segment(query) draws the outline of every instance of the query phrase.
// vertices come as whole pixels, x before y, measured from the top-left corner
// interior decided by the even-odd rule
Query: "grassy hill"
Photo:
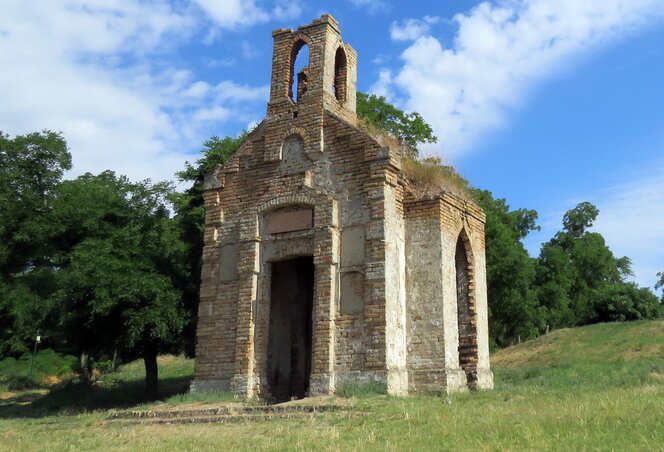
[[[597,390],[598,388],[637,387],[641,385],[664,384],[664,320],[598,324],[579,328],[557,330],[539,338],[499,351],[491,357],[498,389],[508,389],[516,387],[539,386],[548,388]]]
[[[55,397],[51,394],[51,402],[63,404],[59,415],[41,412],[30,419],[18,419],[15,405],[22,403],[23,413],[30,413],[31,405],[39,406],[39,399],[32,402],[0,402],[0,450],[139,450],[143,451],[196,450],[572,450],[664,450],[664,320],[627,323],[615,323],[555,331],[543,337],[495,353],[491,359],[496,378],[496,390],[458,394],[447,397],[421,396],[402,398],[378,395],[369,395],[344,401],[354,407],[351,413],[327,413],[315,419],[286,419],[228,424],[154,425],[121,426],[104,424],[110,413],[105,409],[81,414],[64,407],[67,401],[78,397],[75,391]],[[121,373],[103,376],[100,386],[106,402],[97,406],[107,407],[114,390],[121,391],[142,378],[140,367],[137,363],[125,367]],[[164,376],[181,379],[192,369],[190,361],[165,356],[160,362]],[[182,395],[169,398],[168,403],[217,403],[226,399],[223,394],[206,397]],[[116,394],[119,407],[126,407],[129,400]],[[95,401],[94,391],[84,395]]]
[[[606,323],[571,329],[567,328],[554,331],[549,334],[521,344],[501,350],[493,354],[491,361],[493,366],[512,368],[518,368],[533,365],[582,365],[594,362],[604,363],[609,362],[664,359],[664,320]]]

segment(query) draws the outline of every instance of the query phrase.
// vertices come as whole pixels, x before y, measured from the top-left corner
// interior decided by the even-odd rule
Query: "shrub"
[[[65,374],[73,373],[77,361],[74,356],[66,355],[61,355],[50,349],[46,349],[38,352],[34,361],[33,377],[36,382],[47,376],[61,376]],[[32,358],[31,354],[26,353],[17,359],[13,358],[6,358],[0,361],[0,376],[7,380],[20,377],[27,377],[30,372]]]
[[[8,391],[23,391],[33,389],[38,389],[44,386],[37,382],[33,379],[26,376],[10,376],[8,377],[0,377],[2,381],[3,386],[6,386]]]
[[[657,297],[648,288],[639,288],[633,283],[621,283],[611,284],[601,289],[596,295],[593,300],[591,317],[588,323],[619,321],[630,321],[644,319],[652,319],[657,318],[660,311],[661,306]]]

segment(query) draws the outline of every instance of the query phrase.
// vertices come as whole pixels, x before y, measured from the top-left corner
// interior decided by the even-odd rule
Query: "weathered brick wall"
[[[251,354],[255,352],[256,370],[259,380],[262,366],[261,352],[266,346],[268,316],[249,312],[254,298],[256,311],[269,312],[268,282],[269,260],[295,255],[312,254],[316,256],[317,292],[336,291],[323,275],[324,267],[340,263],[334,256],[332,238],[340,242],[343,230],[360,230],[359,236],[347,244],[349,254],[358,246],[365,247],[359,260],[340,264],[339,279],[343,282],[345,274],[356,273],[363,279],[362,310],[349,314],[336,314],[334,371],[352,378],[355,372],[383,371],[385,366],[384,301],[384,272],[376,273],[378,268],[384,268],[383,223],[383,209],[371,209],[371,197],[381,185],[371,179],[372,163],[380,148],[371,138],[357,131],[339,118],[326,114],[325,128],[326,150],[317,160],[294,159],[287,163],[266,162],[252,153],[251,144],[260,140],[261,129],[255,131],[234,157],[223,169],[220,177],[225,186],[207,191],[208,211],[197,359],[196,384],[203,387],[203,380],[217,381],[221,372],[224,381],[247,370]],[[331,222],[331,212],[319,213],[314,222],[314,231],[295,232],[282,237],[267,237],[260,232],[263,215],[258,215],[256,207],[277,200],[265,209],[287,205],[309,205],[326,212],[331,198],[337,204],[336,218]],[[239,243],[239,266],[238,279],[245,278],[245,293],[238,293],[239,281],[220,283],[218,268],[224,266],[219,261],[221,248],[227,243]],[[216,331],[221,327],[232,332],[234,327],[244,333],[237,341],[229,332],[223,339]],[[284,202],[279,198],[298,193],[309,193],[308,197]],[[319,330],[323,335],[319,347],[325,347],[329,332],[322,333],[326,325],[321,324]],[[237,317],[239,323],[233,326],[233,319],[223,316],[226,312]],[[238,305],[246,312],[244,317],[232,310]],[[254,324],[253,328],[243,330],[240,322]],[[324,373],[326,363],[318,362],[318,370]],[[236,349],[220,342],[237,342]],[[327,224],[338,223],[331,234]],[[335,298],[334,308],[345,301]],[[221,353],[222,348],[238,354]],[[252,273],[255,265],[259,266],[256,276]],[[256,251],[257,236],[262,241]],[[319,348],[318,354],[329,353]],[[241,230],[248,234],[243,240]],[[375,273],[367,275],[368,267]],[[244,165],[238,163],[246,157]],[[210,362],[220,363],[211,367]]]

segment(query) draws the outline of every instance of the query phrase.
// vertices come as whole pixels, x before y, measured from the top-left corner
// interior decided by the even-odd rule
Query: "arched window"
[[[289,81],[289,95],[292,100],[297,103],[301,97],[307,90],[309,62],[310,61],[309,48],[303,40],[298,40],[294,45],[291,53]],[[293,90],[295,83],[295,91]]]
[[[344,103],[346,99],[347,73],[347,61],[346,54],[343,47],[339,47],[336,52],[335,59],[334,81],[334,85],[333,87],[336,99],[341,103]]]
[[[473,274],[471,262],[472,258],[469,239],[465,230],[462,229],[457,240],[455,256],[456,284],[456,289],[459,341],[458,350],[460,367],[465,371],[469,385],[472,389],[476,381],[476,369],[478,356],[477,337],[477,324],[475,302],[471,287],[473,283]]]

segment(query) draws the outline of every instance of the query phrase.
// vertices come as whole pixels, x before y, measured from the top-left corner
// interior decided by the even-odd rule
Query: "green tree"
[[[589,230],[599,214],[598,209],[590,203],[584,202],[567,212],[563,219],[563,230],[559,232],[547,243],[543,244],[538,262],[536,282],[539,302],[548,309],[548,322],[553,327],[562,327],[614,320],[629,320],[653,317],[652,300],[645,292],[652,294],[648,289],[641,289],[626,281],[626,277],[631,275],[631,261],[626,257],[616,258],[606,244],[601,234]]]
[[[45,219],[51,209],[54,189],[61,180],[65,171],[71,168],[71,158],[65,141],[61,134],[49,131],[11,137],[0,132],[0,358],[9,355],[17,355],[27,351],[27,346],[36,334],[45,313],[38,308],[41,299],[48,294],[53,281],[49,265],[51,242],[48,238],[50,225]]]
[[[573,283],[573,275],[571,271],[571,258],[563,247],[550,243],[542,245],[539,257],[536,261],[536,270],[535,289],[537,293],[538,304],[546,309],[546,318],[547,326],[554,329],[574,324],[575,318],[572,301],[570,297],[571,288]]]
[[[166,198],[172,191],[169,183],[132,182],[107,170],[97,176],[87,174],[59,185],[51,219],[57,227],[55,236],[61,247],[54,260],[58,268],[58,289],[53,296],[52,312],[63,335],[63,342],[84,357],[97,356],[119,346],[129,355],[138,355],[143,358],[146,370],[146,393],[151,399],[157,395],[158,387],[157,354],[179,343],[186,318],[178,282],[187,278],[184,256],[185,248],[169,215]],[[83,360],[84,367],[90,365],[90,360]]]
[[[538,304],[532,287],[535,275],[535,269],[531,258],[521,242],[531,231],[540,229],[536,224],[537,212],[529,209],[511,210],[505,199],[494,199],[490,191],[474,189],[473,195],[486,214],[485,238],[490,340],[494,345],[505,346],[517,342],[519,338],[526,339],[536,336],[543,326],[543,313]]]
[[[656,290],[662,289],[661,301],[664,305],[664,272],[658,272],[657,275],[659,278],[658,282],[654,285]]]
[[[201,157],[193,164],[186,162],[184,170],[175,174],[181,182],[187,182],[191,184],[183,193],[170,193],[169,198],[173,204],[175,212],[174,220],[177,226],[180,238],[185,244],[185,259],[188,277],[178,282],[178,286],[183,291],[184,303],[187,313],[187,322],[185,326],[184,343],[185,350],[190,357],[194,355],[197,313],[200,286],[205,212],[203,197],[203,187],[206,174],[229,159],[233,155],[247,135],[245,131],[236,138],[229,137],[221,138],[214,136],[205,142]]]
[[[357,102],[356,111],[358,116],[368,128],[381,131],[399,140],[406,155],[416,157],[418,153],[417,146],[424,143],[437,143],[437,138],[433,133],[432,127],[426,123],[420,114],[416,112],[407,113],[390,104],[383,96],[370,95],[357,91]]]
[[[582,237],[588,228],[592,226],[598,215],[599,211],[594,205],[588,202],[581,202],[574,208],[566,212],[563,218],[563,228],[571,237],[576,238]]]
[[[43,243],[39,239],[43,225],[39,218],[48,210],[53,188],[61,181],[64,171],[71,169],[71,156],[67,149],[66,143],[60,134],[48,131],[13,137],[12,139],[0,132],[0,277],[7,278],[37,263],[43,253]]]

